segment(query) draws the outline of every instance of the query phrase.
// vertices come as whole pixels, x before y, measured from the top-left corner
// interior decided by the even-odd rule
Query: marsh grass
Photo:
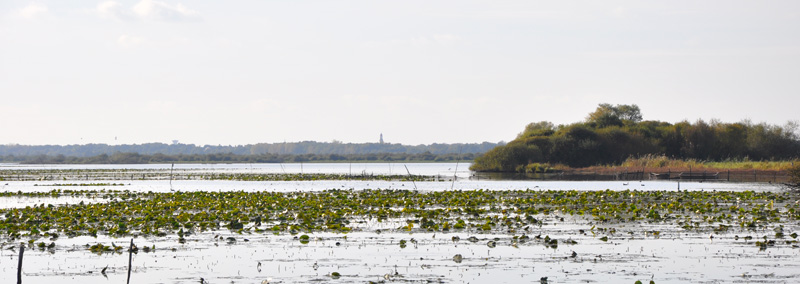
[[[748,159],[732,159],[721,161],[704,161],[693,159],[682,160],[669,158],[663,155],[646,155],[641,157],[629,158],[619,166],[619,167],[654,169],[658,169],[669,168],[675,170],[681,170],[696,169],[701,170],[705,169],[712,170],[758,170],[779,171],[788,170],[795,164],[800,164],[800,161],[795,160],[783,161],[752,161]]]

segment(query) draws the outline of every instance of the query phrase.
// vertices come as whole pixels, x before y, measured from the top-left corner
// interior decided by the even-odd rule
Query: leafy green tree
[[[553,123],[545,121],[540,121],[542,122],[537,122],[528,124],[525,129],[522,133],[518,134],[517,138],[523,138],[539,136],[548,136],[552,135],[555,131],[555,127]]]
[[[681,150],[684,157],[710,157],[716,144],[716,137],[714,132],[710,125],[706,123],[702,120],[698,120],[695,124],[685,128],[684,136],[685,140]]]
[[[715,134],[717,138],[714,148],[714,153],[712,156],[716,159],[729,159],[735,157],[742,157],[747,156],[747,144],[742,142],[747,140],[747,129],[745,125],[741,123],[724,124],[716,122],[711,122],[715,127]]]
[[[637,105],[633,104],[634,105],[616,105],[616,112],[620,119],[624,121],[629,121],[633,123],[637,123],[642,121],[643,117],[640,109]]]
[[[627,124],[634,124],[642,121],[642,116],[640,108],[636,105],[619,105],[613,106],[610,104],[604,103],[599,105],[595,111],[589,114],[587,118],[587,122],[594,123],[599,127],[620,126]]]
[[[598,134],[588,126],[583,124],[574,124],[559,131],[553,138],[553,147],[550,154],[549,162],[554,163],[564,163],[573,167],[583,167],[597,164],[602,158],[602,149]]]
[[[524,166],[530,163],[541,161],[542,157],[541,152],[535,145],[527,145],[517,142],[511,143],[502,147],[497,147],[491,150],[486,154],[476,158],[474,161],[473,168],[478,168],[484,171],[507,172],[524,171]]]
[[[629,131],[624,128],[616,127],[608,127],[596,130],[599,136],[602,144],[602,160],[597,161],[595,164],[599,163],[606,164],[618,164],[623,162],[631,156],[641,156],[649,154],[655,154],[659,153],[659,148],[639,133],[633,131]]]

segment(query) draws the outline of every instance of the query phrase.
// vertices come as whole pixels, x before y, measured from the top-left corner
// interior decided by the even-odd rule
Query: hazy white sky
[[[205,0],[31,1],[1,0],[0,5],[0,144],[128,144],[179,140],[183,143],[222,145],[307,140],[357,142],[376,142],[380,133],[391,143],[418,144],[512,140],[529,122],[546,120],[559,124],[580,121],[600,103],[639,104],[645,119],[673,122],[718,119],[732,123],[743,119],[780,125],[800,118],[800,1],[468,1],[323,1]]]

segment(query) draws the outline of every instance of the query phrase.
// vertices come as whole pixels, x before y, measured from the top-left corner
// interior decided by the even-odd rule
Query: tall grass
[[[748,159],[731,159],[723,161],[704,161],[693,159],[680,160],[669,158],[663,155],[646,155],[641,157],[633,157],[629,158],[620,165],[621,167],[638,168],[644,168],[648,169],[657,168],[686,169],[713,169],[736,170],[787,170],[791,168],[796,164],[800,164],[799,160],[779,161],[752,161]]]

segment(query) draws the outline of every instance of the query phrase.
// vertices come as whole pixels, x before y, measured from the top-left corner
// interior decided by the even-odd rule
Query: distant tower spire
[[[381,132],[380,137],[379,143],[381,144],[384,144],[383,134]]]

